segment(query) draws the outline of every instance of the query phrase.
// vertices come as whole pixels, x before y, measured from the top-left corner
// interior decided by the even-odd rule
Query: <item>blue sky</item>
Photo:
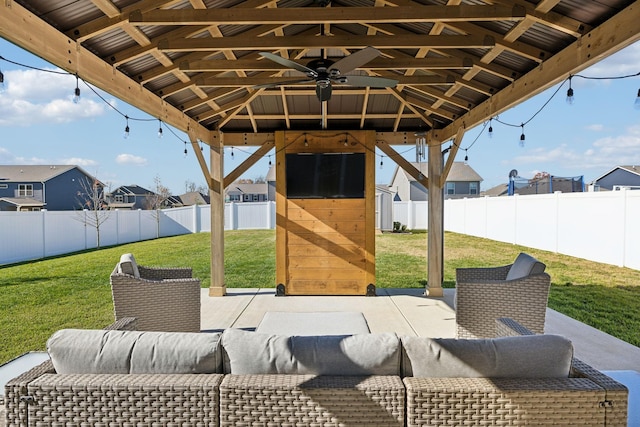
[[[128,184],[136,184],[153,189],[155,176],[175,194],[182,194],[188,181],[202,186],[205,182],[189,143],[188,156],[184,155],[186,137],[182,132],[164,127],[163,138],[157,138],[159,121],[106,93],[100,92],[109,105],[96,96],[80,81],[81,97],[78,104],[72,102],[75,76],[46,73],[22,67],[0,60],[0,67],[6,80],[0,91],[0,164],[77,164],[113,188]],[[461,162],[467,154],[468,162],[484,179],[481,188],[485,189],[507,182],[509,171],[516,169],[521,177],[530,178],[538,172],[545,171],[557,176],[584,176],[587,183],[618,165],[640,164],[640,110],[634,108],[634,102],[640,86],[640,77],[597,80],[574,77],[571,82],[576,95],[574,105],[568,105],[565,100],[567,84],[549,101],[557,86],[500,115],[499,120],[516,126],[505,126],[493,120],[493,138],[480,126],[467,131],[456,159]],[[612,77],[640,73],[640,42],[579,73],[589,77]],[[34,67],[55,70],[53,66],[0,38],[0,57]],[[225,173],[230,172],[251,153],[239,149],[225,148]],[[389,183],[396,166],[390,159],[383,157],[383,168],[376,167],[376,183]],[[245,174],[246,178],[264,177],[267,173],[269,157],[265,157]],[[526,137],[524,147],[520,145],[521,123],[526,122],[548,101],[547,105],[523,128]],[[125,118],[120,113],[129,115],[130,136],[124,139]],[[404,154],[410,161],[415,160],[415,153],[412,149]],[[399,147],[399,151],[405,152],[407,147]]]

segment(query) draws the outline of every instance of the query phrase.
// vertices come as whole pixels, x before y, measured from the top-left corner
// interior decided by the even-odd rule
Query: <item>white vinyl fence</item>
[[[446,200],[444,206],[445,230],[564,254],[581,258],[640,270],[640,191],[623,190],[610,192],[564,193],[503,197],[489,197],[453,200]],[[96,247],[96,229],[85,224],[82,216],[92,212],[43,211],[39,212],[0,212],[0,265],[52,256]],[[175,235],[210,231],[210,205],[160,210],[159,234],[155,211],[112,211],[100,230],[102,246],[106,246]],[[275,202],[254,203],[229,203],[225,205],[225,229],[275,229]],[[428,202],[394,202],[392,218],[411,229],[427,229]]]
[[[0,212],[0,265],[53,256],[97,247],[97,231],[90,219],[93,212],[87,211],[41,211],[39,212]],[[210,231],[210,205],[204,205],[162,210],[158,212],[145,210],[129,211],[124,210],[104,211],[105,216],[100,228],[100,247],[109,246],[162,237]],[[225,205],[225,229],[246,229],[275,228],[275,202],[264,202],[262,203],[230,203]]]
[[[445,230],[564,254],[594,261],[640,270],[640,191],[623,190],[621,191],[577,193],[563,193],[502,197],[492,197],[446,200],[444,206],[444,226]],[[427,229],[428,202],[394,202],[394,221],[399,221],[410,229]]]

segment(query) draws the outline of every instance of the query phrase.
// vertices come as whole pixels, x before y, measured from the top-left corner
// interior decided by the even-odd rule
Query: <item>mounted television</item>
[[[364,198],[365,188],[365,153],[295,153],[286,155],[286,186],[288,198]]]

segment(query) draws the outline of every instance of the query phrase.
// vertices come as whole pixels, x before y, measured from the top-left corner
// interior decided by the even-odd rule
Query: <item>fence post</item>
[[[47,212],[46,208],[41,210],[42,214],[42,258],[46,258],[46,216]]]

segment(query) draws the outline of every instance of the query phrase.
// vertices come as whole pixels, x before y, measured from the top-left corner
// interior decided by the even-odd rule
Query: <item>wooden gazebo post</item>
[[[209,292],[209,296],[222,296],[226,295],[226,286],[224,280],[224,210],[225,206],[224,193],[224,177],[223,173],[224,151],[224,145],[222,139],[222,135],[219,131],[215,131],[212,136],[212,140],[210,146],[210,171],[211,177],[209,191],[210,196],[211,222],[211,278]]]

